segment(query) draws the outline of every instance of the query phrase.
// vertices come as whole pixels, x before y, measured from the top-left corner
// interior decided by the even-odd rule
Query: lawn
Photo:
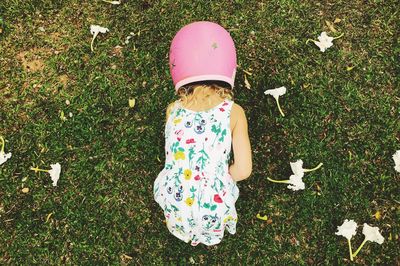
[[[400,14],[397,1],[243,1],[161,1],[125,0],[118,6],[99,1],[1,0],[0,6],[0,135],[6,140],[4,152],[12,152],[12,157],[0,167],[0,264],[25,265],[79,264],[84,265],[133,264],[313,265],[400,265],[400,174],[395,171],[392,156],[400,147],[400,94],[399,90]],[[182,26],[197,20],[212,20],[227,28],[235,41],[238,54],[238,69],[233,99],[246,111],[253,154],[253,173],[249,179],[238,183],[240,195],[236,205],[239,221],[236,235],[227,234],[219,245],[192,247],[171,235],[163,222],[162,211],[153,199],[153,182],[164,165],[164,124],[166,107],[174,98],[172,81],[169,74],[168,51],[173,36]],[[363,240],[362,223],[378,226],[385,239],[382,245],[368,242],[353,262],[350,262],[346,238],[334,234],[345,219],[353,219],[359,224],[358,233],[352,240],[354,250]],[[289,163],[302,158],[307,169],[323,162],[323,167],[305,176],[306,189],[294,192],[282,185],[269,182],[266,178],[287,179],[291,173]],[[58,186],[53,188],[49,174],[33,172],[30,167],[48,168],[57,161],[63,166]],[[323,53],[308,39],[316,39],[323,30],[330,36],[345,34]],[[264,94],[265,90],[286,85],[287,93],[279,98],[285,117],[281,116],[273,98]],[[99,34],[94,43],[94,53],[90,48],[92,23],[109,28],[109,33]],[[256,218],[256,213],[267,214],[268,222]],[[136,98],[134,109],[128,106],[129,98]],[[245,75],[251,87],[245,87]]]

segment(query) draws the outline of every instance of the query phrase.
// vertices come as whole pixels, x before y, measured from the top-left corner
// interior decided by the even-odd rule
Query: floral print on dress
[[[168,229],[173,235],[186,242],[191,241],[191,245],[195,246],[201,243],[208,245],[218,244],[223,239],[225,228],[230,234],[235,234],[236,230],[237,215],[235,205],[239,192],[238,188],[228,172],[228,165],[231,147],[230,117],[233,101],[227,99],[209,110],[198,112],[184,108],[178,100],[169,116],[165,126],[165,153],[166,159],[164,167],[155,180],[153,191],[155,200],[163,210]]]

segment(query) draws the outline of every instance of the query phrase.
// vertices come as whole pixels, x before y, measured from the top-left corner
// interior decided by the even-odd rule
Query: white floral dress
[[[186,109],[177,101],[166,122],[165,131],[165,151],[166,161],[164,167],[155,180],[153,193],[155,200],[163,209],[168,229],[173,235],[186,242],[191,241],[191,245],[195,246],[199,243],[210,245],[218,244],[222,240],[225,228],[230,234],[235,234],[236,230],[237,215],[235,205],[239,192],[236,182],[232,179],[228,171],[228,165],[231,148],[230,114],[233,104],[233,100],[225,99],[224,101],[209,110],[198,112]]]

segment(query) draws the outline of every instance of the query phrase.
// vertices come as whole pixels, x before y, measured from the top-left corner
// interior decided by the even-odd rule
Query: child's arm
[[[245,179],[249,177],[252,171],[252,158],[251,147],[249,138],[248,133],[248,126],[246,117],[243,108],[236,104],[234,104],[232,108],[232,113],[231,117],[234,124],[232,135],[232,141],[234,156],[234,162],[229,168],[229,172],[232,177],[234,181],[240,181]]]

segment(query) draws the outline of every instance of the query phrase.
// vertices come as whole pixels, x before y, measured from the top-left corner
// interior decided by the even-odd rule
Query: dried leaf
[[[121,1],[116,1],[102,0],[104,2],[114,5],[120,5],[121,3]]]
[[[129,107],[132,108],[135,106],[135,102],[136,102],[134,98],[130,99],[129,100]]]
[[[246,74],[245,77],[245,87],[250,90],[251,88],[251,86],[248,80]]]
[[[332,31],[334,33],[338,32],[337,31],[334,27],[332,23],[326,20],[325,21],[325,22],[331,32]]]
[[[132,260],[133,258],[131,256],[124,254],[123,254],[119,257],[123,260]]]
[[[375,212],[374,216],[376,220],[380,220],[381,218],[381,212],[380,211],[376,211],[376,214]]]
[[[334,23],[338,23],[342,21],[341,20],[340,18],[335,18]]]
[[[267,215],[261,216],[259,212],[256,216],[258,219],[262,220],[267,221],[268,219]]]
[[[46,222],[45,220],[46,224],[50,218],[51,217],[53,213],[49,213],[46,218]]]
[[[23,194],[24,193],[28,193],[29,192],[29,188],[26,187],[22,189]]]
[[[243,72],[250,76],[253,74],[251,72],[244,69],[243,68]],[[250,69],[249,68],[249,70],[250,70]]]

